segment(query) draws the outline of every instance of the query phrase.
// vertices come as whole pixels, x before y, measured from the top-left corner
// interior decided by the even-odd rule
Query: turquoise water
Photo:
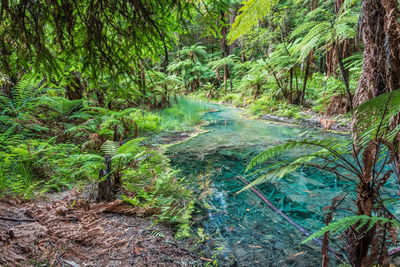
[[[279,144],[288,139],[306,138],[325,138],[333,135],[322,131],[246,119],[241,114],[242,110],[210,104],[210,108],[215,108],[219,111],[207,113],[202,117],[210,123],[204,127],[208,132],[182,143],[170,147],[167,153],[170,157],[172,165],[181,170],[181,175],[194,181],[209,179],[209,194],[201,198],[204,204],[198,211],[199,224],[210,237],[204,246],[209,255],[218,255],[219,266],[319,266],[321,262],[319,246],[311,242],[302,246],[301,241],[306,238],[298,230],[274,212],[251,191],[235,194],[244,184],[234,177],[245,176],[244,170],[249,161],[260,152],[269,147]],[[330,205],[332,199],[350,190],[351,185],[337,179],[330,174],[308,168],[303,168],[282,179],[258,187],[271,202],[310,232],[314,232],[324,225],[323,207]],[[302,151],[292,151],[279,159],[293,157]],[[331,265],[338,264],[332,256]],[[249,181],[255,177],[246,177]]]

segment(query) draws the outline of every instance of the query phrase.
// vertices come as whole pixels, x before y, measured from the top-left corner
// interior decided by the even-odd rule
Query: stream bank
[[[310,128],[314,128],[328,130],[336,132],[345,133],[350,132],[350,123],[340,123],[336,122],[333,118],[325,117],[314,114],[309,118],[295,119],[297,118],[286,117],[269,114],[266,114],[259,117],[259,119],[264,120],[290,124],[297,125]]]

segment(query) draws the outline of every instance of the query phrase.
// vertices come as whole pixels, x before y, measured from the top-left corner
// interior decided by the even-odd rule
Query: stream
[[[206,250],[209,256],[217,257],[219,266],[319,266],[321,262],[320,247],[312,242],[301,244],[305,237],[294,227],[272,210],[257,196],[250,190],[235,195],[244,185],[237,177],[242,176],[251,181],[254,177],[245,174],[246,166],[253,157],[267,148],[281,143],[288,139],[309,138],[324,138],[335,135],[324,131],[248,119],[243,116],[243,110],[209,103],[211,109],[219,110],[204,114],[203,119],[210,123],[202,128],[208,131],[184,142],[171,146],[167,152],[173,166],[181,171],[180,175],[194,181],[192,182],[205,193],[200,196],[203,206],[193,216],[208,237],[206,243]],[[336,179],[333,175],[310,168],[301,168],[284,178],[260,185],[258,188],[271,202],[308,231],[312,233],[324,226],[324,207],[329,205],[334,197],[342,195],[351,188],[350,184]],[[293,158],[300,151],[292,151],[275,160]],[[332,267],[339,263],[331,256]]]

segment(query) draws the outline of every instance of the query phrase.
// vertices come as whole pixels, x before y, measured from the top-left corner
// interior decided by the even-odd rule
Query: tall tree
[[[364,44],[364,59],[361,77],[359,81],[354,100],[354,106],[356,107],[369,100],[387,92],[400,89],[400,30],[398,5],[396,0],[364,0],[362,6],[362,32]],[[354,266],[364,266],[368,260],[368,255],[375,232],[372,228],[363,234],[354,236],[353,249],[350,258]],[[367,174],[359,183],[357,194],[357,214],[371,216],[372,212],[371,204],[374,200],[373,189],[374,185]],[[360,133],[359,125],[357,119],[353,123],[353,132],[357,138]],[[366,147],[366,154],[374,155],[373,145]]]
[[[182,27],[183,17],[188,14],[192,4],[186,1],[167,0],[159,1],[152,0],[148,1],[137,0],[121,1],[88,0],[80,1],[71,0],[49,1],[42,0],[34,1],[0,0],[0,72],[5,73],[14,83],[26,71],[36,71],[42,73],[48,81],[59,83],[68,81],[66,96],[73,98],[78,98],[82,96],[81,88],[77,79],[84,80],[95,89],[103,80],[118,79],[137,81],[131,68],[140,69],[139,59],[159,60],[159,55],[164,55],[167,60],[168,45],[173,42],[173,32]],[[13,61],[13,69],[9,66]],[[123,84],[119,81],[115,84]]]
[[[399,12],[397,0],[364,0],[362,6],[362,33],[364,44],[364,60],[361,77],[360,77],[354,100],[354,107],[358,106],[366,101],[386,92],[399,89],[400,87],[400,35]]]

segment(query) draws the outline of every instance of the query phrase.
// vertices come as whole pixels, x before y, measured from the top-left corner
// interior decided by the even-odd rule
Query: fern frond
[[[110,155],[112,157],[116,156],[118,153],[118,145],[117,143],[113,141],[108,140],[101,146],[101,150],[104,155]]]
[[[262,175],[258,176],[255,180],[245,187],[238,192],[239,193],[252,187],[271,180],[275,179],[279,179],[283,178],[290,173],[295,171],[299,168],[304,166],[315,167],[319,166],[312,161],[319,159],[326,160],[332,163],[335,159],[335,155],[329,151],[325,149],[321,149],[321,150],[294,158],[286,160],[280,161],[278,163],[265,167],[250,174],[253,175],[258,173],[262,173]]]
[[[371,229],[375,224],[379,223],[383,225],[388,223],[395,227],[400,227],[400,222],[381,217],[370,217],[366,215],[359,215],[357,216],[350,216],[342,218],[335,222],[329,224],[310,236],[302,242],[303,244],[308,242],[316,238],[322,237],[325,233],[329,232],[333,235],[340,232],[345,230],[357,224],[357,230],[368,224],[367,231]]]
[[[230,33],[229,31],[228,40],[229,44],[233,43],[237,39],[241,37],[258,24],[258,22],[268,15],[271,11],[273,6],[279,1],[277,0],[249,0],[242,2],[243,6],[238,11],[239,15],[237,16],[235,21],[232,26]]]
[[[157,237],[165,238],[165,235],[162,231],[158,230],[153,230],[155,231],[152,231],[151,235]]]
[[[293,38],[298,36],[299,35],[303,33],[308,32],[317,25],[320,23],[316,21],[309,21],[311,22],[306,22],[300,25],[294,29],[292,33],[291,32],[291,37]]]
[[[285,152],[288,152],[300,148],[304,148],[307,152],[307,149],[325,148],[326,149],[332,150],[339,154],[344,154],[348,152],[347,148],[349,147],[351,141],[346,141],[342,139],[334,138],[325,139],[309,140],[306,139],[302,140],[290,140],[281,145],[275,146],[261,153],[257,156],[251,160],[246,169],[246,173],[247,172],[254,167],[263,163],[270,159],[275,158],[279,156]]]
[[[124,144],[119,147],[118,152],[119,153],[137,153],[139,149],[140,145],[140,141],[141,142],[146,138],[136,138],[124,143]]]
[[[358,134],[357,143],[363,146],[376,138],[384,137],[386,139],[391,143],[400,130],[400,126],[394,127],[390,127],[393,117],[398,114],[400,107],[400,90],[394,90],[394,91],[383,94],[364,103],[354,110],[353,113],[356,123],[355,129]]]

